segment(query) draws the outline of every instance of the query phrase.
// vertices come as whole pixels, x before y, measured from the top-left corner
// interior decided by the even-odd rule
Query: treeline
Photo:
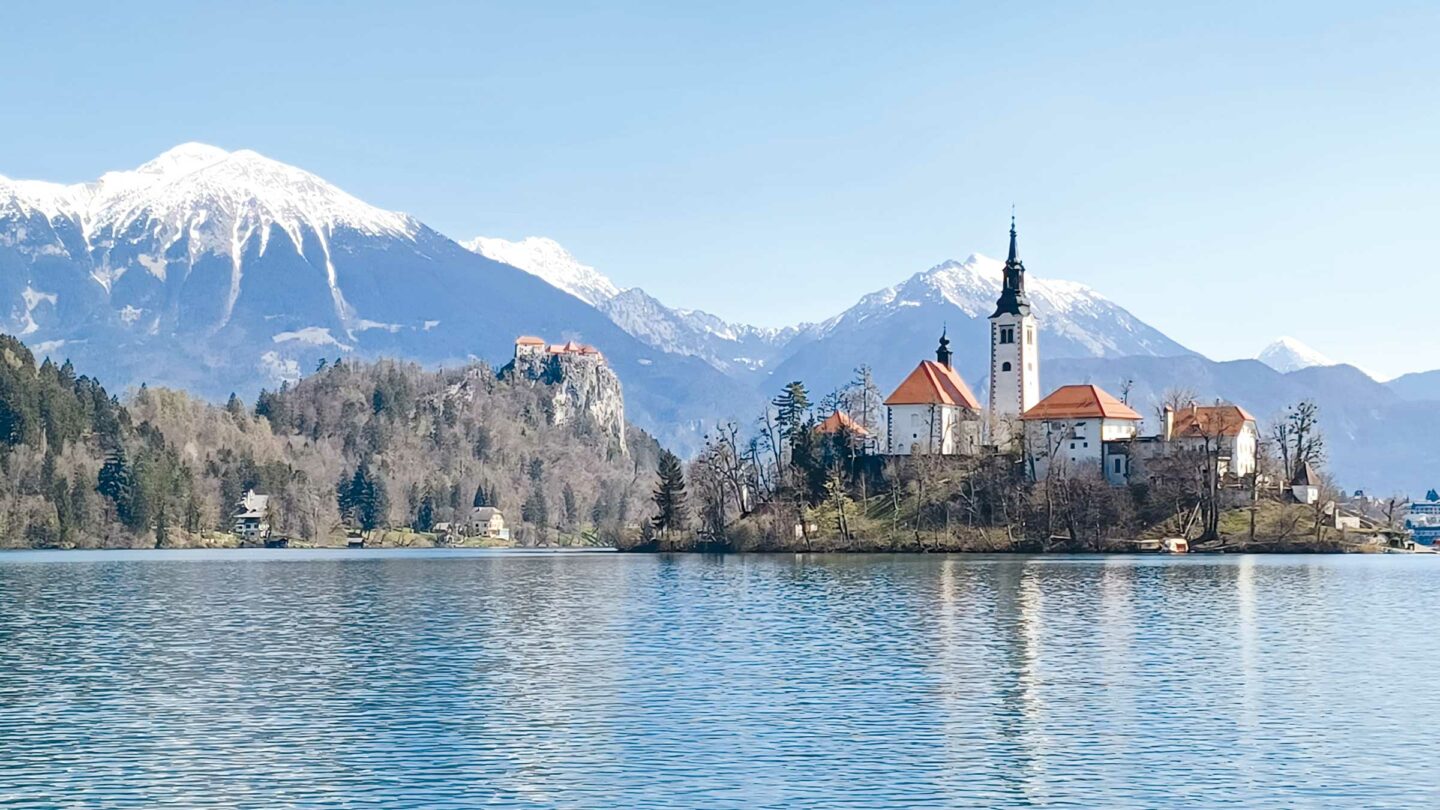
[[[436,523],[461,521],[477,505],[499,506],[520,543],[608,542],[643,519],[660,450],[648,435],[630,428],[627,455],[582,421],[552,425],[553,394],[543,385],[502,381],[483,363],[439,372],[393,361],[324,363],[301,382],[262,393],[252,406],[233,395],[225,406],[211,405],[178,391],[142,387],[122,403],[92,379],[76,375],[70,363],[37,362],[31,352],[13,337],[0,338],[0,545],[37,547],[187,545],[229,528],[235,505],[248,489],[269,495],[272,531],[300,540],[326,542],[346,527],[431,529]]]
[[[815,403],[804,383],[788,383],[750,425],[724,424],[707,437],[704,449],[681,474],[671,459],[661,460],[646,533],[634,540],[638,548],[733,550],[1102,550],[1116,539],[1185,532],[1216,543],[1221,541],[1221,517],[1262,500],[1282,504],[1290,478],[1301,464],[1323,467],[1324,441],[1314,403],[1301,402],[1276,417],[1260,437],[1258,474],[1239,478],[1224,474],[1221,443],[1203,440],[1152,463],[1143,483],[1110,486],[1099,470],[1064,473],[1060,464],[1036,481],[1020,453],[989,450],[970,456],[883,456],[876,453],[880,399],[867,368],[861,367],[852,382]],[[1321,530],[1321,505],[1337,494],[1328,484],[1322,502],[1289,517],[1282,540]],[[849,418],[833,431],[820,430],[823,421],[837,411]],[[1187,391],[1167,393],[1167,399],[1195,401]],[[1253,521],[1248,528],[1253,541],[1258,530]]]

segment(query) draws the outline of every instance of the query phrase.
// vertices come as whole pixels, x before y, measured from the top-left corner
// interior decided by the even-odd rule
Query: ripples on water
[[[894,556],[742,556],[722,558],[522,553],[257,552],[21,553],[0,555],[0,806],[753,808],[842,807],[1315,807],[1440,806],[1434,758],[1439,728],[1436,560],[1411,557],[1050,558]]]

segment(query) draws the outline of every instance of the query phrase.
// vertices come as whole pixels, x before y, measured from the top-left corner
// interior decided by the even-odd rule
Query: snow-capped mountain
[[[524,270],[592,305],[597,305],[612,298],[620,293],[620,289],[607,277],[594,268],[579,261],[567,250],[552,239],[541,237],[529,237],[517,242],[498,238],[478,237],[460,244],[473,251],[489,258]]]
[[[1267,346],[1255,358],[1276,370],[1285,373],[1311,367],[1337,365],[1337,363],[1318,351],[1292,337],[1282,336]]]
[[[698,357],[719,370],[735,377],[762,370],[778,356],[800,330],[796,327],[773,329],[731,323],[704,311],[669,308],[639,288],[631,288],[599,304],[598,308],[623,329],[648,344],[664,351]]]
[[[805,329],[792,342],[788,356],[774,372],[783,379],[808,379],[826,390],[849,379],[856,364],[869,364],[882,382],[893,377],[896,382],[920,358],[930,355],[942,328],[948,331],[958,368],[978,388],[983,388],[988,366],[989,334],[988,320],[1002,287],[1003,262],[974,253],[964,261],[947,261],[895,285],[864,296],[857,304],[827,321]],[[1040,325],[1041,351],[1045,357],[1114,357],[1136,355],[1163,356],[1185,355],[1191,352],[1089,287],[1073,282],[1038,278],[1027,272],[1026,289]]]
[[[391,355],[433,363],[479,358],[504,363],[519,334],[538,334],[554,340],[575,339],[601,346],[627,387],[627,409],[640,424],[674,432],[717,411],[713,390],[695,391],[681,379],[708,389],[723,388],[724,377],[699,360],[656,351],[627,334],[594,308],[520,269],[475,254],[409,216],[374,208],[310,173],[251,152],[186,143],[131,171],[112,172],[91,183],[69,185],[0,179],[0,328],[20,334],[41,354],[70,357],[114,389],[141,382],[182,386],[216,398],[294,379],[323,357]]]

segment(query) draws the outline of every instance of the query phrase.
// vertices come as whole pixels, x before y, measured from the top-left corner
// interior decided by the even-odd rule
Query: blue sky
[[[1019,212],[1023,254],[1033,274],[1089,283],[1185,344],[1219,359],[1250,355],[1282,333],[1383,376],[1440,365],[1440,331],[1428,314],[1440,244],[1440,8],[1432,4],[1138,4],[785,3],[528,4],[339,2],[287,4],[16,4],[5,7],[0,41],[0,174],[74,182],[132,166],[188,139],[257,151],[315,172],[375,205],[409,212],[453,237],[550,235],[624,286],[641,285],[665,301],[767,326],[827,317],[869,292],[951,257],[1003,252],[1011,202]]]

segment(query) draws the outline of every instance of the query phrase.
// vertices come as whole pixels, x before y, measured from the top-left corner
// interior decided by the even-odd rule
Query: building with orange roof
[[[1166,452],[1173,453],[1178,449],[1213,454],[1221,476],[1248,476],[1256,471],[1259,440],[1258,422],[1253,415],[1238,405],[1218,402],[1214,405],[1202,406],[1193,402],[1178,409],[1168,406],[1163,409],[1160,438],[1168,447]]]
[[[834,435],[843,432],[848,432],[853,435],[861,437],[869,436],[869,432],[861,425],[844,412],[838,409],[817,425],[816,432],[827,435]]]
[[[571,356],[604,363],[605,357],[595,346],[580,343],[572,339],[562,344],[549,344],[541,338],[532,336],[521,336],[515,340],[514,359],[541,358],[548,356]]]
[[[923,360],[884,401],[886,408],[886,451],[894,455],[929,454],[951,455],[978,452],[980,440],[980,404],[969,387],[954,369],[948,339],[942,332],[935,361]]]
[[[530,336],[520,336],[515,340],[514,349],[514,356],[516,360],[524,358],[539,356],[544,353],[547,342],[538,337]]]
[[[1113,484],[1126,484],[1129,474],[1129,456],[1117,446],[1134,439],[1144,418],[1122,401],[1095,385],[1083,384],[1061,386],[1022,414],[1026,462],[1032,476],[1038,480],[1056,472],[1068,475],[1094,473],[1103,476]]]

